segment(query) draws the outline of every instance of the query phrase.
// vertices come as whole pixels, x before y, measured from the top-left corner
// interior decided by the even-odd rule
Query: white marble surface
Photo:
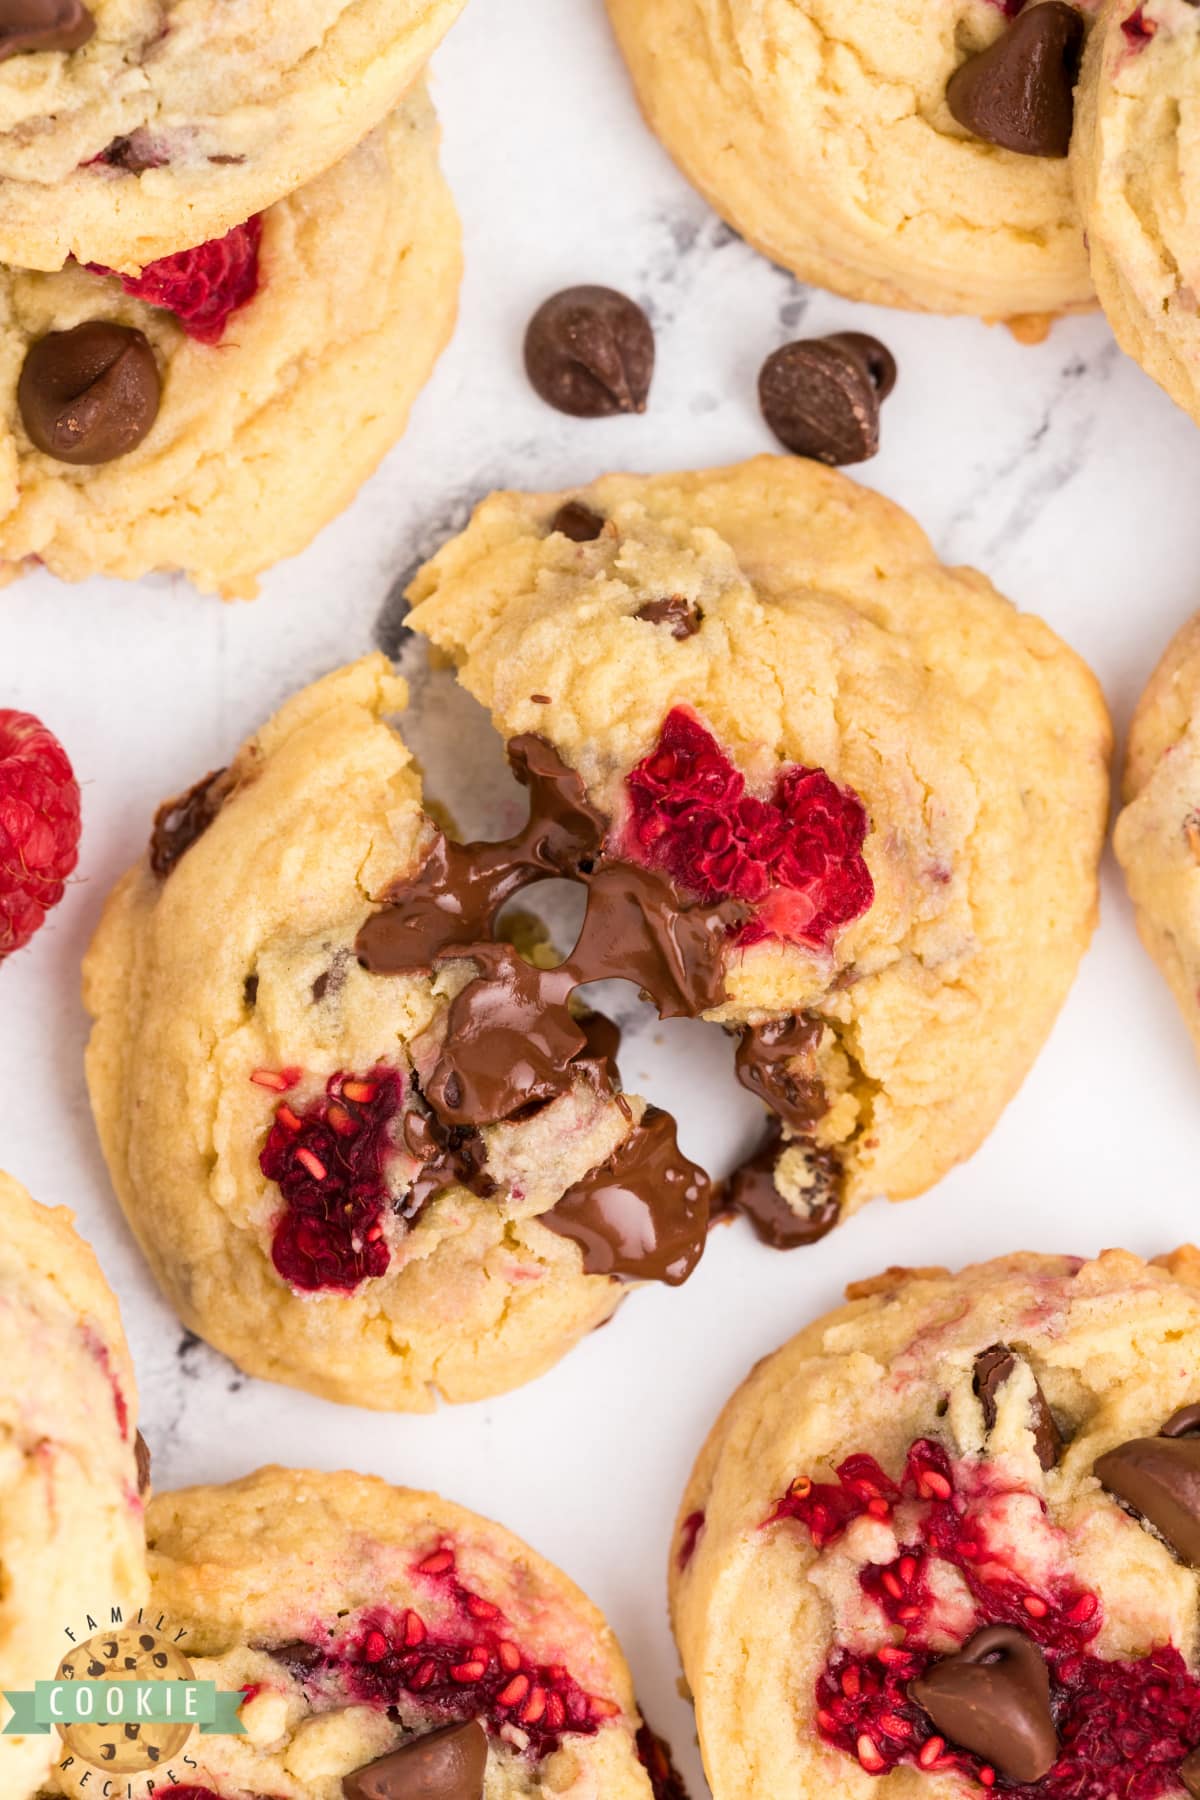
[[[35,946],[0,969],[0,1161],[44,1200],[74,1206],[124,1303],[159,1485],[230,1477],[265,1459],[359,1468],[438,1489],[507,1521],[570,1571],[608,1611],[628,1650],[647,1712],[674,1741],[698,1794],[704,1792],[665,1617],[663,1563],[681,1480],[716,1408],[750,1363],[839,1296],[844,1282],[894,1262],[958,1262],[1019,1247],[1089,1251],[1120,1242],[1150,1253],[1197,1235],[1198,1083],[1184,1031],[1139,943],[1110,865],[1103,926],[1055,1034],[1023,1092],[977,1159],[919,1203],[869,1209],[829,1241],[788,1258],[759,1247],[745,1229],[723,1232],[686,1290],[648,1290],[541,1383],[503,1399],[425,1420],[362,1414],[249,1380],[182,1332],[149,1281],[113,1201],[92,1132],[81,1074],[80,959],[108,886],[142,848],[154,804],[218,762],[290,690],[396,632],[395,584],[492,485],[562,486],[618,465],[663,468],[721,462],[772,447],[753,400],[760,359],[792,334],[853,326],[883,335],[899,356],[901,381],[886,410],[883,452],[860,473],[915,512],[948,558],[980,563],[1018,603],[1043,613],[1095,666],[1121,726],[1167,638],[1200,598],[1200,436],[1114,346],[1100,317],[1065,322],[1036,350],[979,324],[891,315],[800,289],[731,236],[680,180],[639,121],[597,0],[475,0],[435,63],[448,166],[466,220],[468,271],[461,328],[399,447],[349,512],[305,556],[271,576],[258,603],[226,608],[174,581],[66,587],[36,575],[0,595],[0,704],[35,710],[64,736],[85,786],[86,834],[79,882]],[[575,423],[546,410],[526,387],[518,354],[524,320],[548,291],[581,279],[623,286],[650,306],[658,331],[660,369],[646,418]],[[678,1112],[685,1148],[724,1167],[754,1126],[728,1081],[728,1048],[703,1027],[644,1023],[622,1058],[627,1081]]]

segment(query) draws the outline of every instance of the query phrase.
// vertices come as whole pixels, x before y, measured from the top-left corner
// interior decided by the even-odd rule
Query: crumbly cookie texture
[[[65,1648],[64,1627],[73,1625],[83,1636],[88,1613],[107,1624],[113,1607],[136,1608],[144,1594],[143,1512],[135,1456],[137,1392],[117,1306],[91,1250],[76,1234],[69,1211],[40,1207],[15,1181],[0,1172],[0,1546],[0,1688],[14,1691],[53,1678]],[[32,1795],[51,1764],[57,1738],[0,1736],[0,1790],[12,1800]]]
[[[182,1643],[200,1679],[247,1692],[241,1737],[193,1737],[175,1775],[217,1800],[342,1800],[344,1778],[446,1724],[478,1720],[488,1734],[483,1800],[650,1800],[652,1789],[636,1750],[640,1721],[622,1651],[602,1614],[565,1576],[500,1526],[436,1496],[392,1487],[374,1478],[267,1468],[238,1482],[157,1496],[147,1511],[147,1537],[154,1604],[187,1633]]]
[[[944,96],[949,77],[966,58],[988,47],[1006,28],[1005,10],[984,0],[898,0],[657,0],[607,0],[649,124],[693,183],[740,234],[802,279],[857,299],[917,309],[1004,318],[1085,308],[1093,299],[1084,244],[1066,161],[1019,155],[971,137],[951,116]]]
[[[346,154],[395,107],[459,12],[464,0],[269,0],[229,8],[219,0],[89,0],[97,30],[85,45],[72,53],[51,51],[15,56],[0,65],[0,262],[55,271],[71,257],[127,270],[209,240],[317,177]]]
[[[709,734],[755,796],[769,796],[787,764],[825,772],[847,805],[865,808],[867,885],[856,884],[855,916],[816,946],[769,933],[730,943],[726,1004],[707,1015],[731,1026],[802,1015],[815,1037],[793,1073],[825,1094],[814,1138],[844,1165],[843,1213],[882,1193],[898,1199],[919,1193],[979,1145],[1028,1070],[1065,996],[1096,919],[1096,868],[1105,825],[1110,727],[1095,680],[1043,622],[1015,611],[977,572],[943,568],[917,525],[887,500],[810,461],[766,457],[726,470],[655,477],[609,476],[571,498],[593,518],[593,541],[577,542],[551,527],[566,496],[497,494],[415,579],[411,623],[454,660],[463,684],[490,709],[500,732],[541,731],[583,776],[593,800],[627,837],[634,769],[654,774],[664,720],[682,708]],[[691,624],[681,637],[671,624],[682,608]]]
[[[411,407],[453,329],[461,269],[460,233],[454,206],[437,164],[437,121],[423,88],[336,168],[268,211],[263,221],[257,294],[231,314],[217,343],[196,341],[170,311],[126,294],[119,281],[74,265],[54,275],[5,271],[0,281],[0,566],[35,561],[68,580],[100,573],[135,578],[155,570],[184,570],[200,588],[230,597],[254,595],[260,572],[300,550],[343,508],[403,431]],[[164,388],[158,419],[136,450],[100,467],[72,467],[33,448],[22,423],[16,387],[27,352],[40,338],[98,317],[138,329],[152,344]]]
[[[250,1372],[363,1407],[425,1411],[439,1395],[460,1402],[507,1390],[539,1374],[617,1307],[621,1283],[584,1272],[579,1247],[538,1221],[568,1189],[607,1159],[634,1129],[643,1106],[579,1080],[533,1118],[484,1128],[487,1172],[497,1191],[483,1199],[450,1179],[421,1206],[409,1205],[420,1167],[402,1130],[445,1040],[448,1009],[469,971],[399,977],[370,975],[355,958],[355,938],[376,901],[421,865],[435,837],[409,756],[390,721],[405,706],[406,690],[377,655],[304,689],[242,749],[211,799],[212,822],[165,874],[141,861],[112,894],[85,965],[85,1000],[95,1020],[86,1063],[93,1108],[115,1188],[158,1279],[185,1322]],[[333,1199],[312,1228],[293,1165],[287,1188],[264,1174],[262,1157],[275,1130],[299,1147]],[[336,1195],[357,1207],[355,1224],[339,1225]]]
[[[758,1792],[804,1796],[982,1795],[997,1773],[933,1725],[907,1685],[996,1619],[1038,1642],[1050,1667],[1061,1750],[1047,1775],[1014,1790],[1029,1800],[1098,1800],[1123,1788],[1145,1800],[1184,1794],[1179,1767],[1200,1737],[1200,1683],[1196,1675],[1197,1573],[1103,1488],[1092,1467],[1105,1451],[1156,1432],[1173,1410],[1200,1398],[1195,1359],[1187,1349],[1200,1325],[1200,1253],[1185,1248],[1155,1266],[1121,1250],[1093,1260],[1020,1254],[963,1270],[893,1270],[760,1364],[726,1406],[698,1459],[679,1512],[669,1574],[673,1619],[715,1800]]]
[[[1131,725],[1123,782],[1124,807],[1115,825],[1114,848],[1132,898],[1142,941],[1164,974],[1200,1054],[1200,807],[1200,618],[1193,618],[1177,633],[1141,697]]]
[[[1200,236],[1195,197],[1200,159],[1189,124],[1200,101],[1200,17],[1187,0],[1108,0],[1091,35],[1078,88],[1072,159],[1080,211],[1084,218],[1096,291],[1119,343],[1180,406],[1200,421]]]

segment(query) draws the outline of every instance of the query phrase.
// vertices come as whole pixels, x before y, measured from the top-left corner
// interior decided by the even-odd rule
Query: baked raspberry
[[[1146,17],[1144,7],[1140,4],[1121,24],[1122,32],[1133,49],[1140,50],[1149,42],[1157,30],[1157,22]]]
[[[353,1291],[365,1280],[385,1274],[391,1255],[384,1238],[383,1215],[389,1199],[385,1171],[396,1150],[391,1131],[404,1097],[403,1077],[397,1071],[379,1067],[365,1077],[339,1073],[330,1078],[325,1093],[301,1113],[281,1102],[259,1160],[263,1174],[278,1184],[287,1208],[276,1224],[271,1255],[277,1271],[292,1287],[305,1291]],[[264,1071],[256,1070],[250,1079],[261,1087]]]
[[[1180,1787],[1179,1766],[1200,1742],[1200,1686],[1174,1645],[1162,1645],[1131,1661],[1099,1658],[1088,1647],[1103,1622],[1098,1596],[1062,1574],[1034,1584],[1024,1579],[1009,1548],[989,1542],[981,1501],[1017,1491],[984,1465],[954,1467],[943,1448],[924,1438],[911,1447],[901,1479],[894,1482],[868,1454],[853,1455],[838,1467],[836,1484],[797,1479],[766,1523],[797,1519],[823,1549],[864,1514],[890,1521],[902,1506],[908,1540],[891,1563],[864,1565],[859,1584],[891,1629],[871,1653],[834,1648],[816,1682],[816,1719],[820,1734],[875,1775],[907,1762],[933,1774],[953,1769],[1027,1800],[1153,1800]],[[978,1757],[945,1741],[908,1690],[941,1654],[930,1647],[928,1627],[936,1601],[938,1564],[956,1569],[974,1604],[975,1617],[963,1639],[989,1624],[1013,1625],[1039,1644],[1047,1660],[1060,1755],[1049,1773],[1034,1785],[1004,1780]]]
[[[437,1593],[439,1615],[451,1614],[451,1625],[432,1627],[417,1610],[373,1609],[356,1621],[347,1642],[322,1658],[322,1668],[338,1667],[356,1701],[380,1707],[394,1706],[402,1693],[417,1702],[436,1725],[479,1717],[492,1732],[537,1760],[555,1751],[566,1734],[594,1736],[604,1722],[621,1712],[616,1702],[586,1692],[563,1664],[540,1664],[521,1647],[501,1609],[458,1581],[454,1549],[444,1545],[414,1566],[413,1574]]]
[[[747,793],[745,779],[700,721],[683,708],[674,708],[665,719],[657,746],[626,778],[631,806],[625,848],[634,859],[664,870],[705,904],[737,899],[756,907],[756,915],[738,934],[743,946],[774,936],[826,949],[837,931],[867,910],[874,898],[873,883],[862,852],[868,829],[867,812],[853,792],[839,788],[823,771],[790,764],[778,774],[769,800]]]
[[[172,1787],[170,1791],[173,1800],[220,1800],[220,1796],[213,1790],[207,1787],[190,1786]]]
[[[255,216],[223,237],[148,264],[138,276],[118,275],[126,294],[174,313],[189,336],[205,344],[213,345],[221,340],[232,314],[253,300],[260,286],[260,251],[263,227],[261,216]],[[105,276],[117,273],[101,265],[89,264],[91,271]]]
[[[53,734],[34,717],[22,712],[0,709],[0,960],[27,944],[63,896],[66,880],[76,867],[81,829],[81,794],[66,752]]]

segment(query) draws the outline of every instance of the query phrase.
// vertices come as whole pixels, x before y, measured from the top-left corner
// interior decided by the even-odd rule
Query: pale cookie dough
[[[1195,133],[1200,101],[1200,13],[1186,0],[1116,0],[1104,7],[1088,44],[1078,94],[1072,160],[1097,293],[1119,343],[1179,405],[1200,421],[1200,150]]]
[[[462,264],[458,218],[438,166],[436,118],[422,88],[337,167],[270,210],[264,217],[257,295],[230,315],[219,343],[190,338],[172,313],[126,294],[118,281],[74,265],[57,274],[0,273],[0,566],[37,562],[69,581],[99,573],[135,578],[155,570],[183,570],[202,589],[229,597],[254,595],[260,572],[300,550],[343,508],[404,430],[409,411],[453,329]],[[148,436],[131,452],[99,467],[72,467],[32,447],[15,396],[28,349],[44,335],[99,318],[142,330],[153,347],[162,381],[161,408]]]
[[[1142,941],[1164,974],[1200,1054],[1200,619],[1193,618],[1175,637],[1143,693],[1132,722],[1123,781],[1124,808],[1115,825],[1114,848],[1125,875]]]
[[[410,1411],[500,1393],[538,1375],[614,1311],[624,1290],[617,1279],[585,1273],[579,1247],[539,1221],[572,1186],[605,1162],[632,1133],[645,1108],[579,1078],[532,1118],[486,1127],[478,1139],[495,1192],[482,1198],[451,1179],[419,1203],[411,1197],[422,1167],[405,1132],[428,1117],[421,1094],[444,1046],[450,1001],[469,979],[465,964],[435,976],[372,976],[356,961],[356,936],[379,898],[421,866],[435,838],[413,765],[390,720],[404,708],[406,688],[375,655],[300,692],[241,751],[206,805],[212,821],[162,874],[143,858],[112,894],[85,965],[85,1000],[96,1022],[86,1058],[92,1105],[114,1185],[157,1277],[184,1321],[247,1371],[359,1406]],[[286,1187],[262,1171],[269,1135],[306,1121]],[[318,1177],[323,1222],[308,1226],[296,1157]],[[345,1227],[340,1209],[357,1193],[368,1201]],[[338,1148],[338,1128],[349,1130],[348,1165]],[[316,1122],[337,1101],[327,1130]]]
[[[1005,9],[984,0],[684,0],[607,0],[648,121],[690,180],[739,234],[804,280],[853,298],[908,308],[998,318],[1049,314],[1089,306],[1093,299],[1084,244],[1066,161],[1019,155],[973,138],[951,116],[944,97],[948,79],[966,58],[987,47],[1006,29]]]
[[[652,1787],[638,1756],[639,1717],[626,1663],[604,1615],[560,1572],[500,1526],[431,1494],[390,1487],[376,1478],[267,1468],[238,1482],[157,1496],[147,1513],[153,1603],[185,1634],[181,1643],[199,1679],[252,1694],[241,1710],[243,1737],[194,1737],[173,1764],[174,1780],[197,1787],[204,1800],[343,1800],[343,1779],[441,1727],[477,1721],[487,1735],[482,1800],[651,1800]],[[134,1800],[143,1800],[144,1783],[134,1783]]]
[[[88,43],[72,53],[45,51],[15,56],[0,64],[0,262],[55,271],[71,257],[129,270],[211,239],[317,177],[345,155],[395,106],[460,11],[464,0],[228,0],[88,0],[97,29]]]
[[[630,856],[631,771],[654,757],[665,719],[681,708],[709,738],[724,781],[745,775],[749,809],[772,796],[787,764],[824,772],[866,824],[866,889],[851,844],[825,866],[829,885],[858,896],[857,916],[808,945],[788,926],[792,894],[774,886],[752,922],[753,943],[729,939],[726,1004],[706,1015],[732,1027],[800,1015],[815,1039],[792,1069],[807,1092],[825,1092],[809,1145],[840,1164],[843,1213],[882,1193],[899,1200],[922,1192],[980,1144],[1028,1071],[1065,997],[1096,920],[1097,866],[1107,815],[1110,727],[1095,679],[1042,621],[1017,612],[979,573],[942,567],[920,528],[889,501],[810,461],[766,457],[724,470],[654,477],[608,476],[574,497],[599,534],[581,543],[551,528],[565,495],[497,494],[415,579],[410,623],[447,654],[503,735],[540,731],[580,774]],[[808,1176],[793,1168],[787,1198],[802,1213]],[[717,841],[726,827],[700,809]]]
[[[1200,1399],[1194,1344],[1200,1327],[1200,1254],[1185,1248],[1157,1267],[1116,1249],[1092,1260],[1020,1254],[963,1270],[896,1270],[850,1290],[852,1299],[759,1364],[725,1408],[700,1455],[681,1505],[671,1554],[671,1608],[714,1800],[785,1794],[807,1800],[979,1799],[987,1790],[987,1765],[959,1741],[938,1733],[908,1684],[996,1620],[1044,1647],[1060,1743],[1053,1766],[1035,1781],[994,1787],[1033,1800],[1101,1800],[1116,1794],[1182,1800],[1181,1763],[1200,1741],[1197,1573],[1103,1487],[1092,1468],[1101,1455],[1138,1438],[1153,1438],[1175,1409]],[[1175,1443],[1185,1463],[1200,1452],[1194,1438]]]
[[[88,1614],[107,1625],[113,1607],[136,1608],[144,1593],[143,1512],[135,1453],[137,1392],[117,1306],[90,1248],[77,1236],[68,1210],[42,1208],[13,1180],[0,1172],[0,1593],[0,1690],[24,1690],[53,1679],[68,1643],[67,1628],[86,1638]],[[0,1790],[7,1800],[23,1800],[35,1791],[55,1756],[56,1737],[0,1735]],[[10,1709],[0,1701],[5,1722]]]

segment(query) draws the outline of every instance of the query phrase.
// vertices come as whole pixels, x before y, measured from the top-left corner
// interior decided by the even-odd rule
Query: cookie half
[[[1192,125],[1200,99],[1200,17],[1187,0],[1110,0],[1091,34],[1080,83],[1072,160],[1097,293],[1120,345],[1179,405],[1200,421],[1200,234],[1194,197],[1200,166]]]
[[[1163,973],[1200,1053],[1200,813],[1196,801],[1200,772],[1200,619],[1193,618],[1177,633],[1141,697],[1131,725],[1123,783],[1124,806],[1114,829],[1114,848],[1126,880],[1143,943]]]
[[[200,588],[230,597],[253,595],[259,573],[303,548],[349,501],[405,427],[409,411],[453,329],[461,269],[459,221],[439,168],[437,118],[420,88],[337,167],[215,244],[148,270],[136,283],[74,264],[56,274],[0,272],[0,565],[35,560],[69,581],[104,574],[135,578],[155,570],[183,570]],[[104,363],[74,372],[84,326],[101,336],[99,355],[132,372],[123,388]],[[71,389],[88,382],[91,412],[80,417]]]
[[[944,568],[916,524],[887,500],[808,460],[766,457],[724,470],[652,477],[610,476],[573,495],[497,494],[415,579],[410,624],[449,657],[504,736],[539,732],[580,776],[606,827],[606,859],[669,882],[693,909],[732,908],[708,942],[717,998],[697,1010],[739,1035],[738,1073],[777,1115],[763,1158],[735,1181],[734,1196],[774,1243],[809,1242],[875,1195],[918,1195],[979,1145],[1028,1071],[1065,997],[1096,918],[1096,874],[1107,809],[1110,728],[1095,679],[1043,622],[1018,612],[977,572]]]
[[[72,0],[44,13],[73,21],[74,30],[18,33],[21,48],[0,60],[0,262],[55,271],[72,258],[129,270],[219,236],[323,173],[345,155],[395,107],[461,9],[464,0],[308,0],[296,7],[256,0],[231,8],[216,0],[164,0],[151,6],[119,0]]]
[[[76,1233],[68,1210],[39,1207],[15,1181],[0,1172],[0,1409],[3,1437],[0,1479],[0,1688],[21,1691],[53,1678],[68,1643],[64,1629],[86,1638],[89,1615],[107,1625],[115,1608],[133,1611],[144,1596],[143,1510],[135,1449],[137,1390],[117,1306],[91,1250]],[[0,1788],[15,1800],[34,1794],[54,1758],[58,1737],[4,1735],[0,1737]]]
[[[856,299],[903,307],[1000,319],[1083,308],[1094,302],[1086,252],[1065,156],[1030,156],[972,136],[950,113],[946,85],[965,61],[995,45],[1010,26],[1005,10],[984,0],[958,0],[928,8],[907,0],[862,0],[850,7],[821,0],[608,0],[609,11],[648,122],[687,176],[735,231],[801,279]]]
[[[172,1767],[189,1800],[235,1800],[268,1794],[281,1800],[377,1800],[381,1796],[438,1796],[438,1800],[601,1795],[607,1800],[653,1800],[657,1793],[639,1757],[656,1748],[641,1724],[621,1649],[601,1613],[564,1575],[504,1529],[434,1495],[393,1488],[374,1478],[268,1468],[235,1483],[160,1495],[148,1509],[147,1530],[153,1601],[178,1631],[197,1678],[249,1695],[240,1710],[243,1736],[194,1736]]]
[[[186,1323],[249,1371],[359,1406],[413,1411],[502,1392],[538,1375],[615,1310],[631,1279],[684,1280],[703,1250],[708,1219],[708,1180],[678,1152],[670,1119],[620,1091],[604,1036],[569,1006],[571,986],[534,943],[530,960],[480,928],[439,955],[368,954],[365,930],[425,933],[450,912],[421,885],[426,873],[459,856],[422,807],[419,780],[392,722],[407,698],[385,658],[375,655],[299,693],[223,770],[162,809],[147,855],[114,890],[85,965],[85,998],[95,1021],[86,1064],[94,1113],[117,1193],[160,1282]],[[570,815],[574,778],[521,746],[533,803],[530,868]],[[548,1037],[532,1018],[538,996],[556,990]]]
[[[1193,1791],[1200,1743],[1200,1676],[1195,1647],[1199,1563],[1200,1369],[1190,1348],[1200,1327],[1200,1252],[1186,1248],[1157,1267],[1119,1250],[1093,1260],[1018,1254],[962,1271],[899,1270],[851,1289],[851,1300],[761,1363],[729,1402],[701,1453],[679,1512],[670,1571],[672,1613],[714,1800],[764,1793],[828,1797],[1019,1794],[1027,1800],[1097,1800],[1126,1790],[1152,1800]]]

